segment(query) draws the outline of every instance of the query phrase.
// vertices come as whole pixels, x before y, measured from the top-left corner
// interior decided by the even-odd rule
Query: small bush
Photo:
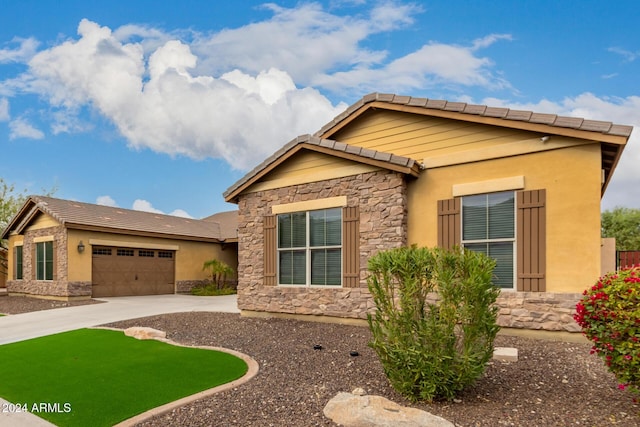
[[[441,399],[451,400],[461,391],[481,376],[493,354],[493,341],[499,329],[497,325],[497,308],[494,304],[500,290],[491,283],[495,261],[482,254],[460,249],[452,251],[412,247],[395,249],[378,253],[369,260],[368,266],[370,273],[368,285],[376,306],[374,314],[367,317],[373,336],[370,346],[377,352],[387,376],[395,389],[413,401]]]
[[[229,295],[236,294],[237,291],[235,289],[228,287],[220,287],[216,284],[211,283],[205,286],[199,286],[192,288],[191,293],[192,295],[203,296],[214,296]]]
[[[581,327],[585,336],[594,343],[590,353],[599,355],[604,361],[610,372],[614,374],[619,382],[619,389],[628,389],[636,394],[640,394],[640,266],[633,267],[616,272],[609,273],[599,279],[597,283],[589,289],[584,291],[582,299],[577,303],[574,318]]]

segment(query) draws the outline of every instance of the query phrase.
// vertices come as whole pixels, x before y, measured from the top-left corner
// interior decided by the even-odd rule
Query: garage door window
[[[117,249],[117,256],[129,256],[133,257],[135,254],[133,249]]]
[[[158,257],[161,258],[173,258],[173,252],[167,251],[159,251],[158,253]]]
[[[139,250],[138,252],[138,256],[141,257],[153,257],[155,256],[155,252],[152,250]]]

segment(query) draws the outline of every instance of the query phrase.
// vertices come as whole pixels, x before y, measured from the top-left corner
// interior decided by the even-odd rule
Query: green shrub
[[[640,394],[640,266],[633,267],[616,272],[609,273],[599,279],[597,283],[589,289],[584,291],[582,299],[577,303],[574,318],[581,327],[586,337],[593,342],[591,353],[596,354],[602,358],[610,371],[614,374],[619,382],[619,389],[628,389],[636,394]]]
[[[212,283],[204,286],[198,286],[191,289],[191,294],[199,296],[213,296],[230,295],[238,293],[236,290],[230,287],[220,287],[216,284]]]
[[[369,345],[377,352],[386,374],[394,388],[411,400],[452,399],[467,386],[473,383],[484,373],[486,365],[493,355],[493,342],[499,329],[497,325],[497,308],[494,304],[500,290],[491,283],[495,261],[482,254],[461,249],[447,250],[411,247],[395,249],[378,253],[369,260],[368,266],[370,273],[368,285],[376,306],[375,314],[367,316],[373,338]]]

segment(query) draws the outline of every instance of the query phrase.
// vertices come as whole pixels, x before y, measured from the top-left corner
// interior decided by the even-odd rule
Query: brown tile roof
[[[633,126],[620,125],[604,121],[588,120],[580,118],[537,113],[530,111],[514,110],[507,108],[500,108],[441,100],[435,100],[424,98],[416,98],[392,94],[372,93],[365,96],[350,106],[333,120],[325,125],[322,129],[313,135],[322,136],[362,107],[373,102],[380,102],[397,105],[413,107],[420,107],[430,110],[436,110],[456,112],[473,116],[489,117],[536,124],[542,124],[559,128],[567,128],[616,136],[629,137],[632,131]]]
[[[221,239],[226,240],[237,240],[238,236],[238,210],[234,210],[232,211],[226,211],[214,214],[210,216],[206,217],[202,219],[203,221],[212,222],[218,223],[220,231]]]
[[[389,153],[368,149],[310,135],[302,135],[290,141],[244,176],[225,191],[223,195],[227,201],[233,200],[238,193],[269,171],[278,162],[302,148],[328,153],[335,156],[349,158],[355,161],[360,161],[364,163],[373,164],[417,176],[422,167],[416,160]]]
[[[103,231],[133,235],[138,235],[200,241],[221,241],[221,231],[220,226],[217,222],[200,220],[99,205],[41,196],[30,196],[20,212],[14,217],[1,236],[6,239],[11,230],[21,232],[35,216],[39,212],[45,212],[67,228]]]

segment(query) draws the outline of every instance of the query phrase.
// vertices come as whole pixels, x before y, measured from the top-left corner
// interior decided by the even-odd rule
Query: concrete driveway
[[[160,295],[156,296],[146,296],[99,298],[104,303],[54,309],[0,317],[0,345],[82,328],[96,326],[107,323],[167,313],[201,311],[239,313],[236,295],[206,297],[187,295]]]

